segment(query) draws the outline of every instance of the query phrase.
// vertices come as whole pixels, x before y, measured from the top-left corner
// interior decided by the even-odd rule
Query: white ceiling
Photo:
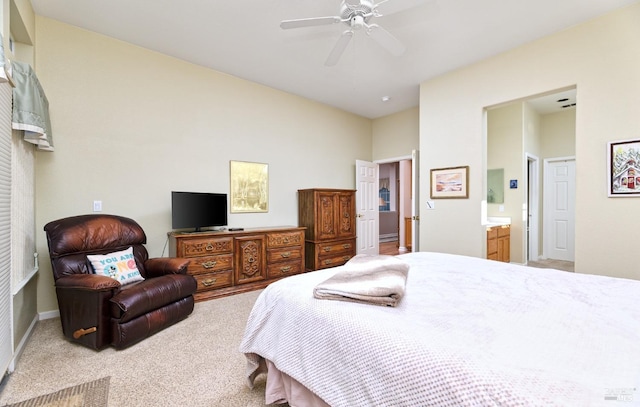
[[[594,18],[609,11],[638,2],[638,0],[388,0],[388,7],[412,7],[407,10],[374,19],[376,23],[388,30],[406,46],[406,52],[400,57],[391,56],[363,32],[358,30],[336,67],[326,67],[324,62],[339,36],[347,27],[341,23],[324,26],[282,30],[279,26],[280,20],[339,15],[340,0],[192,0],[188,1],[154,0],[31,0],[37,14],[112,37],[244,79],[324,103],[369,118],[381,117],[418,105],[419,84],[425,80]],[[390,97],[390,101],[382,102],[384,96]]]

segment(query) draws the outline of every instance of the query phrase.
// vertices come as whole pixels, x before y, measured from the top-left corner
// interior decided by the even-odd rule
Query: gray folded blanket
[[[357,255],[347,262],[337,273],[314,288],[313,294],[315,298],[356,302],[395,307],[404,295],[409,265],[396,257],[387,255]]]

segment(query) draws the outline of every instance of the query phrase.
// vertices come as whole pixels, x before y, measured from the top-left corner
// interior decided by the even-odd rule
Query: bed
[[[396,256],[410,265],[404,297],[393,307],[313,298],[313,288],[341,270],[343,266],[289,277],[271,284],[259,295],[248,320],[239,350],[246,355],[248,385],[252,386],[258,375],[266,374],[266,404],[288,402],[293,406],[538,406],[611,406],[617,401],[639,402],[640,395],[640,281],[533,268],[470,257],[439,253],[420,252]]]

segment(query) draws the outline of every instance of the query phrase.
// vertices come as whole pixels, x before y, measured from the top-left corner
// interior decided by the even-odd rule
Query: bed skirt
[[[300,383],[288,375],[282,372],[270,361],[266,359],[267,373],[265,396],[265,404],[281,404],[288,403],[292,407],[302,406],[315,407],[330,407],[328,404]]]

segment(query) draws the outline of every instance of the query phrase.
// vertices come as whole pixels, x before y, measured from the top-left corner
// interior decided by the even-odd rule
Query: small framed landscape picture
[[[239,161],[230,161],[230,208],[231,213],[268,212],[268,193],[269,191],[268,164]]]
[[[431,188],[430,197],[433,199],[458,198],[468,198],[469,194],[468,188],[469,174],[469,166],[461,166],[459,167],[451,167],[447,168],[431,169],[431,180],[430,178]]]
[[[640,139],[609,142],[608,145],[608,197],[640,197]]]

